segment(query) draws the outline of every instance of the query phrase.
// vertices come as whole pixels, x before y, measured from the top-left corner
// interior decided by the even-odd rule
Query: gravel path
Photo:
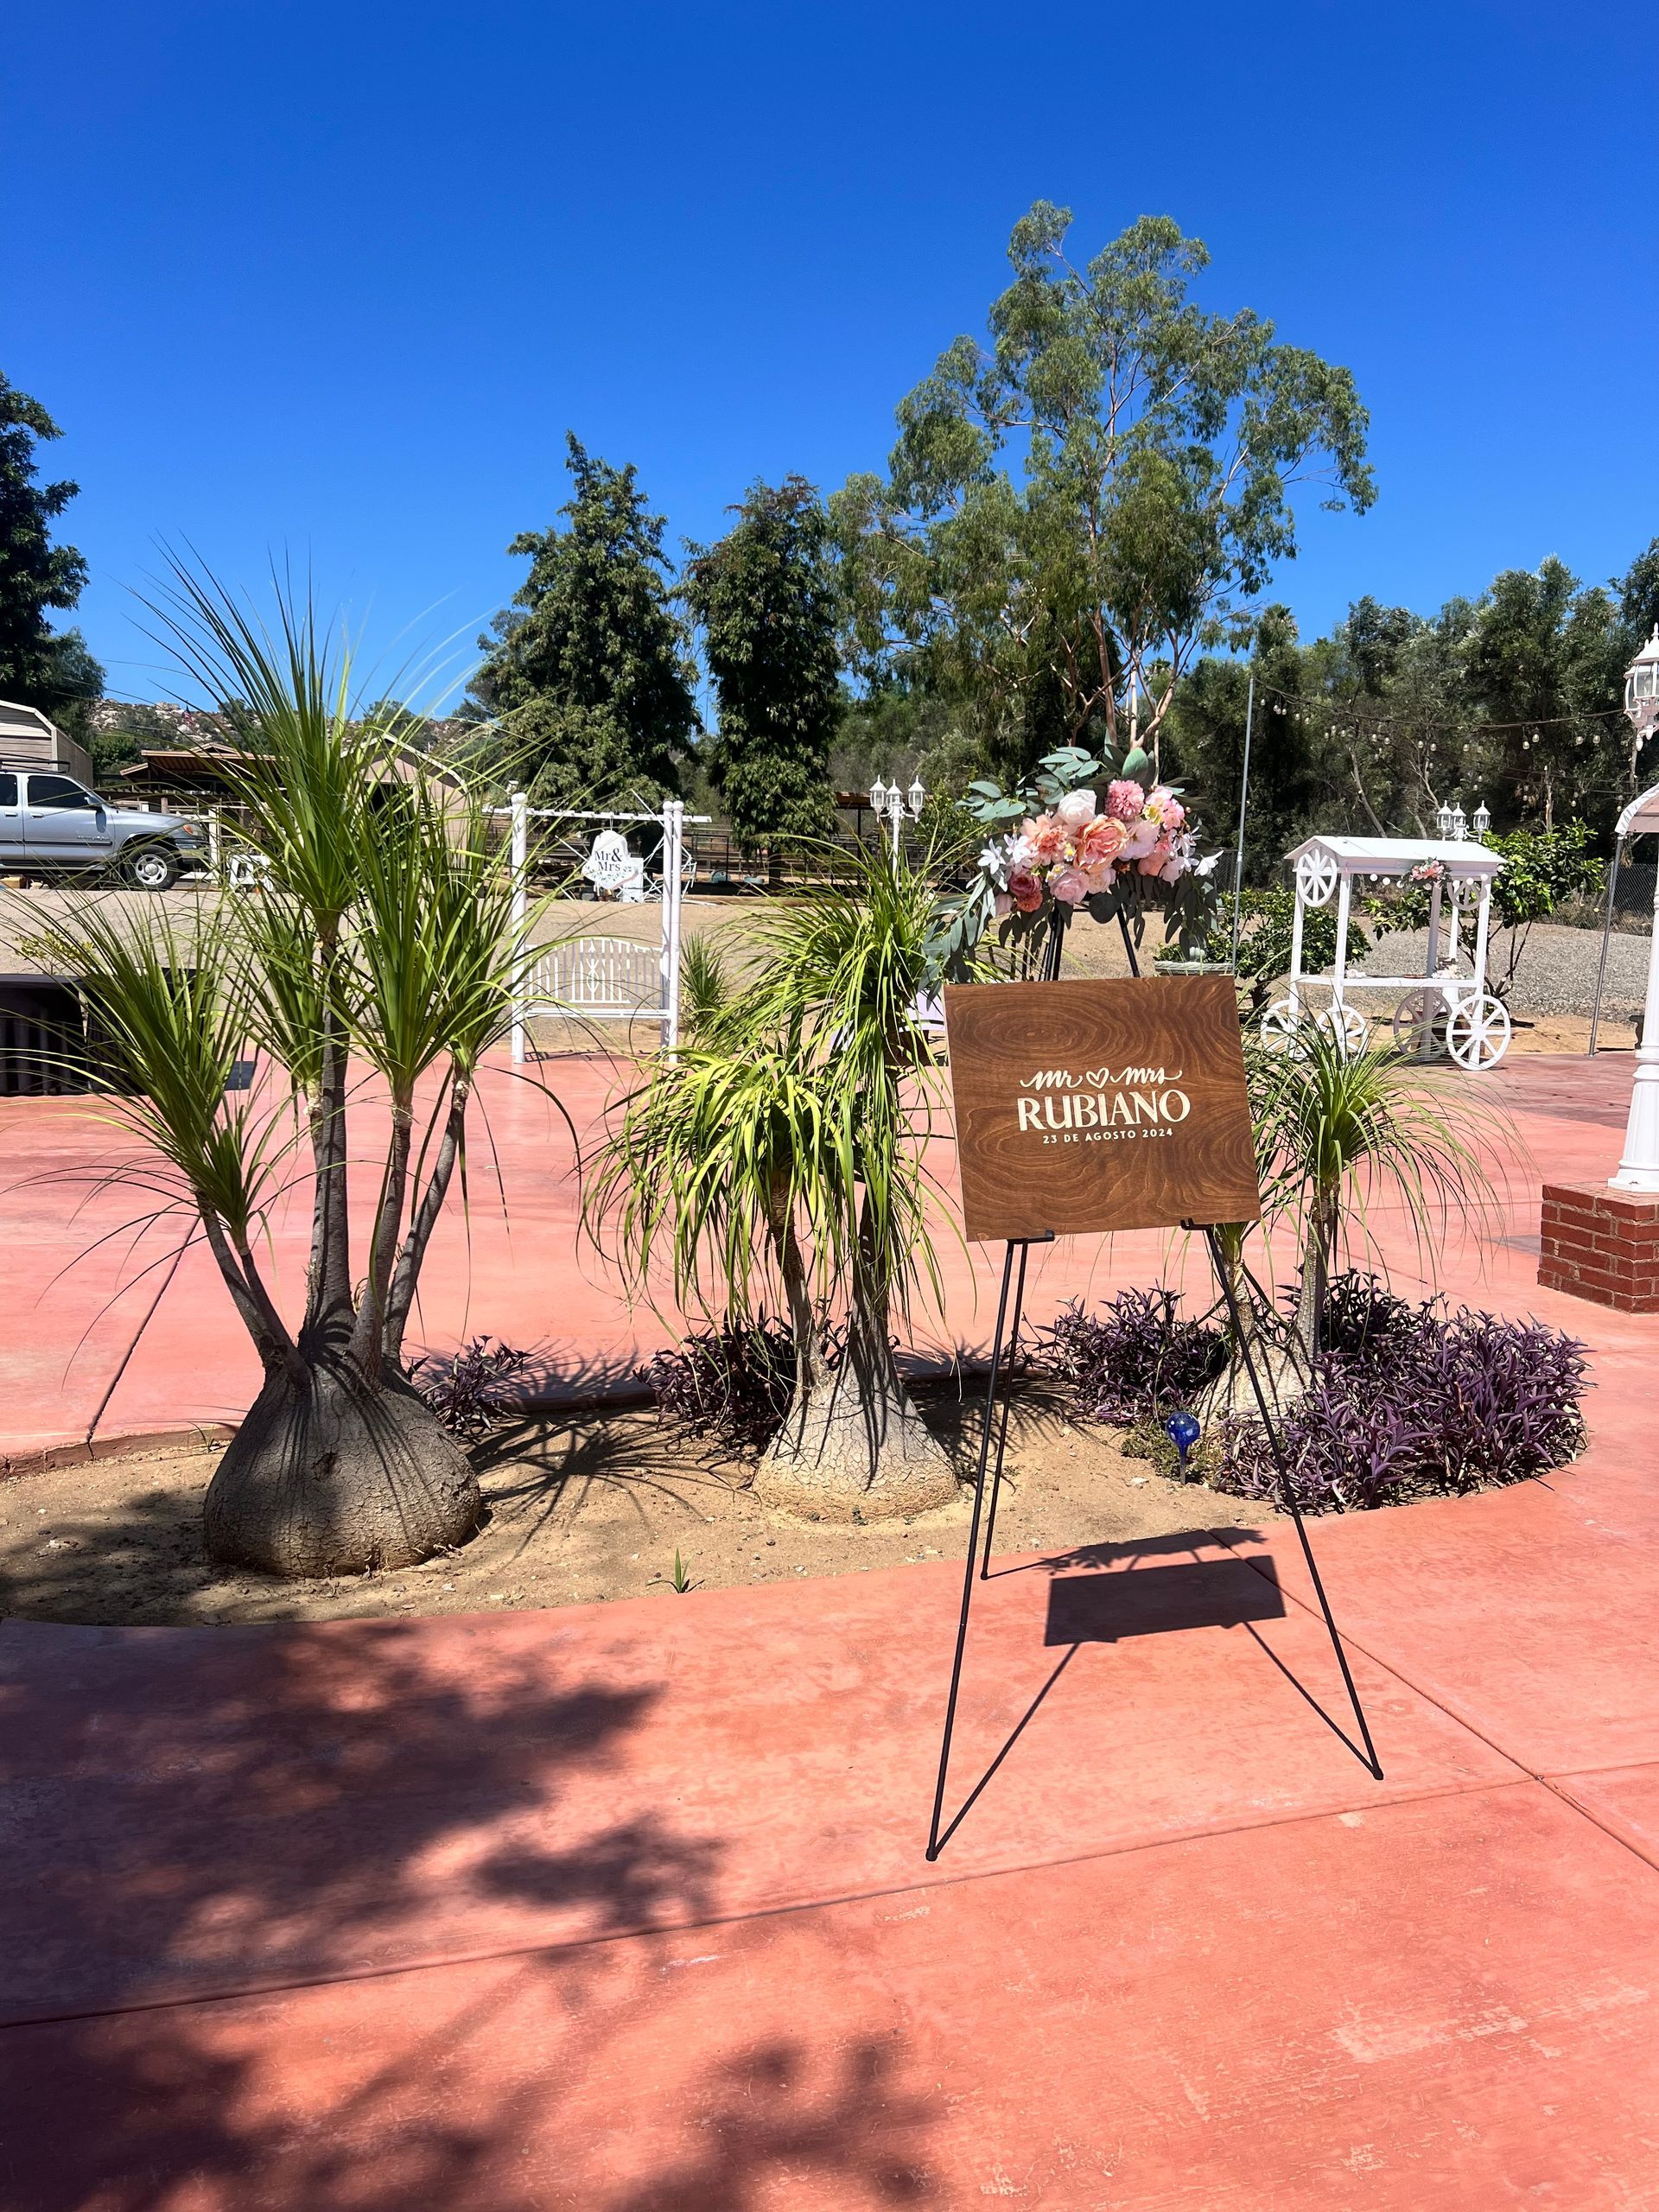
[[[1532,1014],[1572,1014],[1587,1017],[1592,1011],[1601,939],[1599,931],[1540,923],[1533,927],[1521,954],[1510,1000],[1518,1012]],[[1632,1019],[1642,1008],[1652,940],[1649,935],[1615,930],[1609,942],[1603,1012],[1612,1018]],[[1427,954],[1427,931],[1390,933],[1376,945],[1364,964],[1371,973],[1408,975],[1421,973]],[[1507,970],[1510,957],[1509,932],[1495,931],[1489,957],[1489,976],[1500,978]]]

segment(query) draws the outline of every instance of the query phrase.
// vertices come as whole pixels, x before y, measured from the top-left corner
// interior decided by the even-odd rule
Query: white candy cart
[[[1505,864],[1499,855],[1466,839],[1429,840],[1322,835],[1307,839],[1286,856],[1294,871],[1296,893],[1287,995],[1267,1008],[1261,1024],[1265,1044],[1282,1049],[1290,1043],[1302,1018],[1302,988],[1310,982],[1330,987],[1331,1004],[1316,1018],[1352,1052],[1364,1047],[1370,1025],[1350,996],[1358,990],[1402,993],[1391,1017],[1394,1039],[1402,1048],[1426,1058],[1442,1053],[1471,1071],[1496,1065],[1511,1041],[1511,1022],[1506,1007],[1487,988],[1486,966],[1492,880]],[[1421,977],[1349,974],[1346,964],[1347,929],[1354,883],[1410,878],[1416,871],[1438,865],[1431,883],[1427,958]],[[1325,906],[1337,897],[1337,946],[1334,969],[1325,976],[1307,976],[1301,968],[1306,910]],[[1459,925],[1472,903],[1475,911],[1472,963],[1464,965]]]

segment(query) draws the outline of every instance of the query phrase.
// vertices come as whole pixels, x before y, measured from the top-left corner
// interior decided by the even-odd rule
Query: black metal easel
[[[1053,1242],[1052,1230],[1006,1244],[965,1564],[963,1592],[926,1855],[929,1862],[936,1861],[943,1847],[941,1823],[974,1585],[988,1576],[1005,1456],[1012,1379],[1017,1352],[1030,1246]],[[1294,1491],[1287,1461],[1257,1371],[1215,1225],[1203,1225],[1206,1245],[1274,1458],[1283,1503],[1294,1525],[1364,1748],[1360,1761],[1379,1782],[1382,1770]],[[1057,981],[1063,954],[1065,912],[1057,907],[1041,981]],[[1125,917],[1120,906],[1118,919],[1133,977],[1141,973]],[[988,1515],[985,1512],[987,1471],[992,1471]],[[985,1531],[982,1557],[979,1535],[983,1517]],[[998,1388],[1007,1377],[998,1408]]]

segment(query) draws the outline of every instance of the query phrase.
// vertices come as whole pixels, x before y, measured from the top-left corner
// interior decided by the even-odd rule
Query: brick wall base
[[[1543,1185],[1539,1284],[1627,1313],[1659,1313],[1659,1196],[1616,1191],[1602,1181]]]

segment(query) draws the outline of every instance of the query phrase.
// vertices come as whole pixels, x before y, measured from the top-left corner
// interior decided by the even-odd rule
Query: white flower
[[[1074,790],[1061,799],[1054,810],[1057,817],[1072,830],[1084,828],[1095,819],[1097,811],[1096,792],[1089,790]]]
[[[982,849],[979,858],[979,866],[982,872],[992,883],[1000,888],[1005,886],[1007,864],[1007,855],[1005,849],[994,844],[988,844]]]

